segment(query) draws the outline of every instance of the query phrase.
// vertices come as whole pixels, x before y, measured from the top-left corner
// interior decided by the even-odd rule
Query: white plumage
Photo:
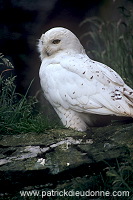
[[[102,125],[107,121],[113,116],[133,117],[133,90],[125,84],[121,77],[113,70],[107,66],[101,63],[92,60],[87,56],[83,47],[76,36],[70,31],[64,28],[52,28],[44,34],[40,38],[38,46],[39,51],[42,62],[39,73],[41,85],[43,91],[46,98],[51,104],[57,113],[61,120],[64,125],[79,131],[85,131],[88,126]]]

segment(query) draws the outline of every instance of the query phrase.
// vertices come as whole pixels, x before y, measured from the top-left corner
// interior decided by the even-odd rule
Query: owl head
[[[55,27],[57,28],[53,28],[47,31],[46,33],[42,34],[41,38],[39,40],[38,48],[40,55],[41,59],[43,60],[44,58],[52,56],[60,52],[64,51],[69,52],[80,53],[84,53],[84,49],[83,47],[76,36],[69,30],[65,28],[59,27]]]

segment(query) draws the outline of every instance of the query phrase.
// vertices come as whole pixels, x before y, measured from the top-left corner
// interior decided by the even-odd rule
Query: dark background
[[[14,0],[0,0],[0,52],[2,53],[11,61],[15,68],[14,72],[17,76],[17,91],[24,94],[33,78],[34,81],[30,90],[30,95],[35,95],[40,88],[39,81],[38,73],[40,65],[39,55],[37,51],[37,42],[41,35],[43,33],[52,27],[61,26],[69,29],[73,32],[80,38],[85,31],[85,27],[83,28],[78,25],[86,18],[94,16],[98,16],[104,20],[116,20],[119,16],[120,12],[118,10],[118,6],[124,6],[131,2],[128,0],[78,0]],[[86,48],[86,41],[80,41]]]

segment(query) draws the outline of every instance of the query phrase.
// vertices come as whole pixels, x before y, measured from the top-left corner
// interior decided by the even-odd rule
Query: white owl
[[[90,126],[102,125],[109,120],[114,116],[133,117],[133,90],[125,84],[121,77],[113,70],[107,66],[103,64],[90,59],[86,54],[83,47],[76,36],[72,32],[67,29],[60,27],[51,29],[41,36],[38,46],[39,51],[42,62],[39,73],[41,85],[43,91],[46,98],[50,103],[53,107],[64,125],[64,126],[72,128],[79,131],[84,131]]]

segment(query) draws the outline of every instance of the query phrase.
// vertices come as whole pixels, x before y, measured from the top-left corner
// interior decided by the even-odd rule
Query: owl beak
[[[50,56],[50,53],[47,46],[47,41],[46,43],[47,39],[45,34],[42,34],[41,39],[40,37],[41,46],[42,44],[43,53],[46,57]]]
[[[48,56],[50,56],[49,52],[46,50],[45,49],[45,54]]]

